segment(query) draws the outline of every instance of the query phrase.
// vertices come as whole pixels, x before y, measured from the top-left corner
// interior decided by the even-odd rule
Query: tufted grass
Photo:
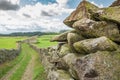
[[[45,70],[42,64],[41,63],[40,58],[38,53],[37,55],[35,51],[34,55],[35,57],[35,62],[33,74],[35,74],[33,76],[33,80],[46,80],[45,77],[46,79]]]

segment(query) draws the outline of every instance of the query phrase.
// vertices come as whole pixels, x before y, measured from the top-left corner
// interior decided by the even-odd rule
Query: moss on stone
[[[102,37],[94,39],[89,39],[81,41],[74,43],[74,48],[80,53],[85,53],[83,54],[87,53],[86,54],[98,51],[98,50],[103,51],[114,51],[118,49],[118,45],[113,42],[107,38],[105,37]]]
[[[80,80],[82,79],[89,80],[89,79],[96,80],[119,80],[120,78],[120,65],[119,67],[120,63],[120,59],[116,58],[116,56],[120,55],[120,52],[116,52],[100,51],[95,52],[97,53],[86,55],[86,56],[81,58],[77,60],[76,59],[75,69],[78,75]],[[96,73],[92,73],[90,72],[91,70],[95,72]],[[90,74],[89,76],[85,76],[86,74]],[[93,75],[97,74],[96,75],[96,76]],[[94,77],[91,77],[92,76]]]
[[[119,14],[120,14],[120,6],[114,6],[116,7],[111,7],[105,8],[104,7],[103,12],[100,16],[101,19],[103,20],[112,21],[117,23],[120,24],[120,15],[116,15]]]
[[[59,56],[62,57],[71,52],[70,48],[69,48],[68,44],[64,44],[61,48],[60,51]]]

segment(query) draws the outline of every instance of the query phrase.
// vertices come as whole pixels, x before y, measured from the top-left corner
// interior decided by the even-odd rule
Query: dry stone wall
[[[31,37],[30,37],[22,41],[22,42],[27,43],[32,43],[30,44],[34,43],[37,43],[37,40],[38,36],[33,36]]]
[[[65,19],[64,22],[66,25],[74,29],[73,31],[66,32],[61,34],[54,37],[51,41],[56,41],[60,44],[56,47],[50,47],[45,49],[41,49],[36,46],[31,44],[30,46],[38,52],[40,53],[41,60],[43,65],[44,65],[48,80],[120,80],[120,16],[117,14],[120,14],[120,5],[115,6],[106,8],[100,8],[89,2],[85,0],[83,0],[72,14]]]
[[[21,50],[21,43],[19,42],[17,42],[17,48],[15,49],[0,49],[0,64],[4,63],[4,62],[12,60],[16,58],[19,54]]]
[[[80,53],[74,53],[70,52],[65,54],[62,56],[61,55],[60,50],[58,50],[58,47],[40,48],[37,47],[37,46],[30,44],[31,47],[38,52],[39,52],[41,61],[44,66],[47,77],[48,80],[119,80],[120,78],[120,70],[119,72],[120,66],[120,58],[117,56],[120,56],[120,51],[119,49],[112,51],[106,51],[108,50],[102,51],[97,51],[93,53],[89,53],[88,55]]]

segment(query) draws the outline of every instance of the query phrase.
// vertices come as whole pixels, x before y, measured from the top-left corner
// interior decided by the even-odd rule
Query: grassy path
[[[45,78],[44,69],[42,65],[41,64],[40,65],[39,54],[35,52],[32,48],[29,47],[29,45],[25,44],[22,45],[22,50],[21,55],[23,55],[22,59],[15,65],[14,66],[14,67],[9,70],[0,80],[47,80]]]
[[[14,66],[11,70],[6,73],[7,74],[3,76],[0,80],[9,80],[9,79],[13,74],[19,67],[21,65],[18,64]],[[20,62],[18,63],[21,63],[24,59],[25,55]]]
[[[24,75],[23,75],[21,80],[32,80],[33,78],[33,72],[35,59],[34,56],[33,56],[27,67],[25,73],[24,71]]]

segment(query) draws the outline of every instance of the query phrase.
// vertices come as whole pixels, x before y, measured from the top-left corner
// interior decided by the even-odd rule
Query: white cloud
[[[57,3],[54,3],[46,5],[39,3],[34,4],[36,5],[27,5],[23,7],[17,11],[5,11],[1,10],[0,13],[0,29],[1,27],[0,31],[1,33],[10,32],[18,32],[22,31],[20,32],[26,31],[24,32],[31,31],[55,31],[53,32],[60,31],[62,29],[68,29],[63,23],[63,21],[59,18],[63,17],[62,14],[68,14],[72,12],[74,10],[72,9],[67,8],[66,3],[67,5],[67,0],[57,0]],[[19,1],[17,0],[15,1],[18,1],[19,4]],[[14,0],[10,0],[12,1]]]
[[[64,13],[70,13],[70,12],[74,10],[72,9],[67,9],[69,8],[59,6],[59,4],[55,3],[46,5],[40,4],[42,3],[38,3],[34,5],[27,5],[24,7],[20,9],[18,13],[21,14],[23,14],[24,13],[29,15],[33,18],[38,18],[42,16],[40,15],[45,16],[53,16],[60,15]]]

